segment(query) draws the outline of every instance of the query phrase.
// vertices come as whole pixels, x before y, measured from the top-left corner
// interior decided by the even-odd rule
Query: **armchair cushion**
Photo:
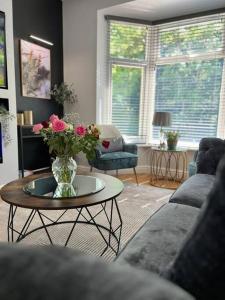
[[[98,169],[103,170],[116,170],[129,168],[133,168],[137,166],[138,156],[135,154],[130,153],[121,151],[123,152],[118,152],[104,153],[99,157],[101,158],[95,159],[96,160],[90,162],[91,165]]]

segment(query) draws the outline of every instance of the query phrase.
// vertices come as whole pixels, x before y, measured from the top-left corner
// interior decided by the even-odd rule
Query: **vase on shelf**
[[[71,185],[75,177],[77,169],[77,165],[75,160],[71,157],[67,156],[61,156],[59,157],[57,156],[52,165],[52,171],[55,179],[58,185],[63,184],[67,184]]]

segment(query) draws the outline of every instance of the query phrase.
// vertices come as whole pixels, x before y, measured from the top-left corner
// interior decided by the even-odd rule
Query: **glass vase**
[[[61,157],[56,157],[56,158],[52,165],[52,171],[55,179],[58,184],[58,185],[63,184],[72,184],[76,174],[77,166],[76,162],[72,157],[64,156],[59,156]]]

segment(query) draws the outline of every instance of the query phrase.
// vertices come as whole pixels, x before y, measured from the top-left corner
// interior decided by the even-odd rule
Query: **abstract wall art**
[[[51,79],[51,54],[49,49],[43,47],[33,43],[24,40],[20,40],[21,65],[21,74],[22,92],[22,96],[27,97],[47,99],[50,99]]]
[[[6,53],[6,44],[5,25],[5,15],[4,13],[0,11],[0,88],[5,89],[7,89],[7,70]]]

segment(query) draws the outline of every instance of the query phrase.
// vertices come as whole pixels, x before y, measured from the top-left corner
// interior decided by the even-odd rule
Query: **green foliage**
[[[10,113],[9,112],[3,105],[0,105],[0,118],[4,118],[10,120],[14,118],[14,115]]]
[[[61,157],[65,156],[72,157],[81,152],[85,153],[86,157],[90,160],[95,157],[95,149],[98,143],[98,138],[91,134],[88,134],[84,136],[79,136],[74,134],[74,130],[72,128],[63,132],[54,132],[50,129],[41,130],[41,134],[49,147],[49,152],[57,156]]]
[[[59,85],[54,85],[54,87],[51,91],[50,93],[55,101],[59,104],[62,105],[66,102],[69,103],[76,103],[78,100],[78,98],[73,88],[73,85],[69,85],[66,83],[62,83]]]
[[[159,36],[160,46],[160,56],[165,57],[181,55],[188,55],[208,52],[222,49],[223,45],[223,23],[220,23],[213,21],[209,22],[205,22],[195,25],[179,27],[172,29],[165,30],[160,32]]]
[[[179,140],[177,139],[181,136],[180,135],[179,131],[168,131],[164,132],[164,133],[166,137],[167,141],[171,142],[175,142]]]
[[[112,106],[112,116],[113,122],[124,134],[137,135],[139,130],[139,109],[140,93],[142,74],[142,68],[126,67],[114,65],[112,69],[112,99],[113,97]],[[124,120],[128,121],[125,124]],[[123,116],[123,118],[120,117]]]
[[[190,135],[183,129],[181,123],[186,129],[189,125],[192,130],[192,135],[193,141],[199,141],[199,130],[209,136],[216,136],[217,124],[223,66],[224,60],[215,58],[210,60],[195,60],[188,62],[173,63],[157,66],[156,77],[155,110],[163,110],[172,112],[173,124],[172,128],[177,129],[176,124],[179,124],[179,128],[183,139],[190,140]],[[142,83],[144,79],[144,67],[137,68],[126,66],[126,60],[132,61],[145,60],[147,48],[146,48],[147,27],[139,26],[134,24],[115,22],[111,22],[110,31],[110,55],[112,59],[124,60],[123,65],[119,63],[112,66],[112,113],[113,123],[125,134],[137,135],[139,131],[139,109],[141,93]],[[159,57],[166,58],[177,56],[190,56],[198,54],[205,54],[220,51],[223,47],[224,23],[217,20],[208,22],[159,30]],[[154,129],[154,137],[158,137],[157,129]],[[209,129],[207,124],[211,124]]]
[[[112,22],[110,29],[110,55],[111,57],[131,59],[137,60],[141,60],[145,59],[145,51],[146,43],[147,27],[143,28],[142,26],[120,23]]]
[[[182,135],[182,139],[191,139],[183,128],[191,127],[192,139],[198,141],[199,137],[204,131],[207,136],[216,136],[218,112],[219,108],[220,93],[222,77],[223,63],[223,59],[215,59],[207,61],[196,61],[184,63],[180,63],[169,65],[157,66],[155,110],[159,111],[163,109],[172,113],[173,129],[179,129]],[[180,128],[176,127],[178,123],[182,127]]]

